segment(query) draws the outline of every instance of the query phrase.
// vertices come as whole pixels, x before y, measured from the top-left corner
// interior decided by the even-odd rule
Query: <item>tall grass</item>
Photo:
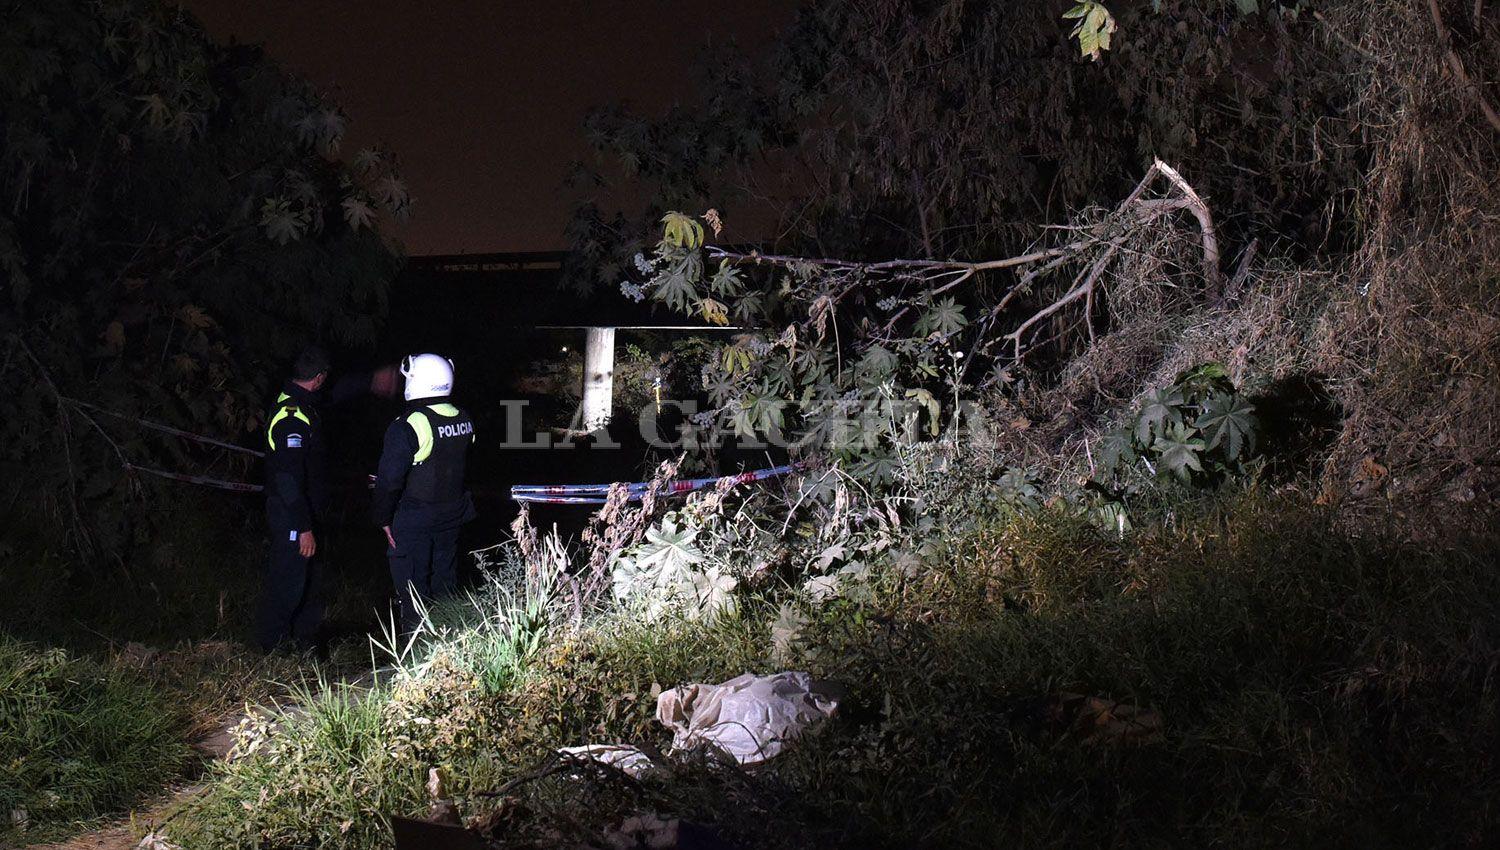
[[[117,667],[73,657],[60,650],[35,647],[0,633],[0,814],[0,844],[54,834],[64,825],[89,820],[127,806],[147,792],[155,791],[179,773],[189,757],[185,734],[189,721],[170,699],[143,677]]]
[[[444,767],[470,813],[494,805],[475,794],[529,773],[555,746],[626,741],[665,748],[668,734],[653,721],[654,693],[681,683],[796,667],[838,682],[848,691],[842,716],[757,775],[725,770],[691,758],[676,763],[669,778],[642,785],[560,774],[515,789],[530,817],[507,822],[516,841],[585,840],[642,808],[713,824],[742,846],[907,847],[1134,845],[1478,845],[1495,839],[1500,791],[1500,697],[1489,674],[1500,645],[1500,586],[1493,538],[1458,541],[1441,550],[1342,536],[1323,509],[1302,500],[1250,494],[1207,502],[1157,528],[1120,540],[1051,510],[994,519],[930,548],[918,576],[877,570],[868,592],[814,607],[788,658],[774,661],[769,627],[786,595],[745,597],[738,613],[711,622],[605,616],[578,630],[566,629],[540,593],[530,616],[522,594],[494,589],[429,618],[431,631],[388,687],[361,703],[354,724],[346,708],[323,706],[288,726],[276,745],[230,766],[181,839],[193,847],[283,845],[374,847],[389,841],[385,817],[423,812],[425,768]],[[1095,695],[1152,709],[1164,719],[1163,740],[1131,745],[1082,740],[1059,725],[1047,706],[1061,692]]]

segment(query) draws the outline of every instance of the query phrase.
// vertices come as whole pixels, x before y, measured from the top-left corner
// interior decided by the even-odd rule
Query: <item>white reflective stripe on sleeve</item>
[[[296,530],[289,531],[289,542],[297,542],[299,535]]]

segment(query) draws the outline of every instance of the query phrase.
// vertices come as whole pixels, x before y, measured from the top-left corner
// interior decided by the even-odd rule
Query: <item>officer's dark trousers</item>
[[[288,531],[278,532],[273,525],[270,553],[255,625],[257,643],[267,652],[290,641],[303,648],[315,647],[324,612],[321,558],[317,555],[310,559],[300,556],[298,541],[290,540]]]
[[[452,594],[457,588],[457,554],[460,526],[450,522],[436,526],[412,521],[399,511],[391,530],[397,546],[387,549],[402,630],[409,634],[421,623],[415,599],[419,599],[425,604]]]

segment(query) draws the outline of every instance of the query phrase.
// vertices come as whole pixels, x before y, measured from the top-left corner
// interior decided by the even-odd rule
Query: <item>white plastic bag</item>
[[[662,692],[657,701],[657,719],[674,732],[674,748],[681,750],[707,743],[718,747],[743,765],[757,764],[780,754],[787,743],[815,723],[836,714],[838,702],[829,691],[804,672],[784,672],[768,676],[745,674],[718,685],[690,684]]]

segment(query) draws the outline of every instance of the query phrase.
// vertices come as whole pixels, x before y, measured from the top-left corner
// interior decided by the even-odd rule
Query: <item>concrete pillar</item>
[[[585,430],[595,430],[607,424],[612,415],[613,364],[614,355],[615,327],[588,327],[586,331],[586,342],[584,356],[583,392],[582,401],[582,423]]]

